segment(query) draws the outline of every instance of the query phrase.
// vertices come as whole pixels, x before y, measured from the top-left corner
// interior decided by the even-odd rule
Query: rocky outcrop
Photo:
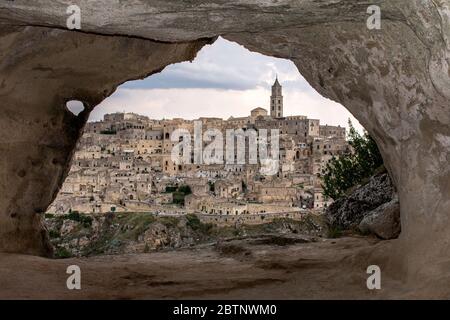
[[[219,227],[209,224],[202,223],[196,215],[189,215],[177,217],[169,217],[159,216],[147,213],[133,213],[98,215],[86,215],[75,212],[65,215],[55,215],[47,214],[45,220],[57,257],[64,258],[75,256],[87,256],[105,254],[143,253],[163,249],[173,249],[193,246],[198,244],[220,242],[224,239],[261,237],[269,235],[278,234],[278,238],[266,238],[276,242],[279,237],[279,243],[284,241],[287,245],[290,239],[284,240],[286,236],[293,236],[302,235],[316,237],[321,235],[323,228],[322,219],[312,215],[308,215],[301,221],[283,219],[260,225],[225,227]]]
[[[90,111],[122,82],[151,74],[174,62],[191,59],[207,39],[220,35],[261,53],[292,60],[305,78],[320,94],[342,104],[351,111],[376,141],[396,187],[401,205],[402,229],[400,240],[391,257],[400,260],[392,265],[401,265],[419,282],[442,257],[450,256],[450,165],[450,76],[450,4],[445,0],[409,0],[387,1],[334,0],[312,1],[227,1],[211,0],[194,3],[173,0],[159,1],[77,1],[82,11],[82,33],[66,31],[67,7],[73,3],[69,0],[1,1],[0,8],[0,98],[1,103],[0,174],[0,251],[48,254],[39,214],[51,203],[66,174],[73,149]],[[380,5],[382,25],[380,30],[367,29],[368,5]],[[77,119],[63,107],[68,99],[77,99],[84,102],[87,110]]]
[[[401,231],[400,218],[400,208],[399,203],[397,197],[394,197],[391,201],[386,203],[382,205],[370,212],[366,214],[358,226],[358,229],[364,234],[373,234],[380,238],[385,240],[394,239],[398,237]]]
[[[388,174],[386,173],[371,177],[369,181],[365,184],[354,189],[354,191],[336,201],[328,207],[325,213],[329,225],[333,227],[346,230],[349,229],[356,229],[363,219],[376,209],[392,200],[394,196],[394,188]]]
[[[325,212],[326,219],[329,226],[332,230],[347,230],[358,231],[364,234],[371,234],[385,240],[395,239],[399,236],[401,231],[400,214],[400,207],[397,194],[389,176],[386,172],[374,176],[366,183],[357,187],[346,195],[334,202]]]
[[[56,257],[65,258],[72,256],[86,256],[102,254],[137,253],[142,253],[167,248],[178,248],[188,246],[208,239],[208,232],[198,232],[187,224],[188,217],[172,218],[165,217],[157,218],[151,214],[140,213],[97,215],[87,215],[75,213],[64,215],[48,215],[45,221],[50,233],[51,241],[55,249]]]

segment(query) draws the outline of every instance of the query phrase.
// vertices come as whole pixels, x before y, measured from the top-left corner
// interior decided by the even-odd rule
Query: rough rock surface
[[[351,193],[334,202],[325,212],[326,217],[330,226],[342,229],[356,229],[362,220],[374,210],[388,202],[392,201],[394,193],[394,188],[388,174],[386,173],[371,177],[368,183],[358,187]]]
[[[64,258],[75,256],[91,256],[105,254],[117,254],[144,253],[164,249],[175,249],[220,241],[224,239],[269,236],[265,239],[276,243],[276,239],[271,235],[278,234],[283,240],[289,235],[293,236],[302,235],[314,237],[320,237],[324,231],[323,219],[314,215],[306,216],[301,222],[288,219],[281,219],[266,224],[250,226],[242,225],[238,227],[217,227],[210,224],[202,223],[199,218],[193,215],[189,215],[178,217],[171,217],[157,216],[147,213],[134,213],[99,215],[87,215],[75,213],[64,215],[46,215],[45,223],[49,231],[51,242],[55,249],[55,257]]]
[[[398,237],[400,233],[401,229],[400,222],[400,207],[396,196],[394,199],[380,206],[366,215],[360,223],[358,227],[361,232],[365,234],[373,234],[384,240],[394,239]]]
[[[193,59],[198,51],[207,41],[203,40],[190,43],[168,44],[123,37],[99,36],[45,28],[28,27],[24,28],[4,28],[0,30],[0,101],[1,107],[0,128],[0,195],[0,252],[19,252],[43,255],[52,255],[42,220],[42,214],[55,197],[68,172],[74,148],[91,110],[114,91],[117,86],[129,79],[141,78],[161,70],[168,64]],[[83,101],[85,110],[76,117],[64,105],[71,100]]]
[[[0,292],[0,299],[203,299],[228,299],[237,300],[260,299],[368,299],[392,297],[405,298],[405,293],[398,282],[394,281],[391,274],[383,271],[382,282],[382,290],[369,291],[366,286],[367,276],[365,272],[368,254],[358,254],[373,248],[378,240],[365,238],[342,238],[308,243],[289,244],[281,246],[245,240],[236,240],[222,245],[218,248],[214,245],[167,251],[154,252],[146,254],[111,255],[84,258],[52,259],[22,255],[0,254],[0,282],[2,286]],[[67,290],[65,284],[67,280],[67,265],[79,265],[82,271],[82,290]],[[416,290],[410,293],[414,297],[426,297],[426,291]],[[389,243],[382,242],[384,251]],[[434,293],[435,297],[447,297]]]
[[[292,60],[305,78],[320,94],[342,104],[352,112],[378,143],[387,167],[397,188],[401,209],[402,231],[400,240],[391,254],[393,265],[402,267],[413,281],[421,281],[438,267],[443,258],[450,256],[450,137],[450,4],[448,0],[377,0],[371,1],[349,0],[297,1],[244,0],[224,1],[220,0],[194,1],[161,0],[101,1],[78,0],[82,13],[82,32],[66,31],[67,8],[73,0],[17,0],[0,2],[0,99],[1,103],[0,174],[0,251],[42,254],[49,253],[39,215],[49,205],[65,177],[72,152],[90,110],[124,81],[148,75],[171,63],[192,58],[205,40],[220,35],[261,53]],[[366,26],[368,5],[380,5],[382,12],[382,29],[370,30]],[[76,119],[63,106],[68,99],[78,99],[86,103],[87,111]],[[179,42],[171,45],[160,41]]]

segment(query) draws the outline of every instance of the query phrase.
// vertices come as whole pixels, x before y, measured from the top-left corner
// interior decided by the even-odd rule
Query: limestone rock
[[[91,110],[125,81],[145,77],[174,62],[192,59],[201,47],[219,35],[260,53],[288,59],[294,62],[303,76],[320,94],[345,106],[368,131],[378,144],[387,168],[397,189],[401,205],[402,231],[397,251],[391,255],[400,258],[410,274],[429,274],[421,269],[431,268],[450,253],[450,165],[450,76],[450,5],[448,0],[405,0],[387,1],[333,0],[311,1],[281,0],[230,1],[208,0],[199,2],[171,0],[98,1],[82,0],[76,2],[82,9],[82,32],[65,31],[70,0],[0,1],[0,98],[2,115],[0,119],[0,182],[0,251],[48,255],[50,250],[41,215],[54,198],[66,175],[77,140]],[[379,31],[367,28],[368,5],[380,5],[382,25]],[[84,102],[87,110],[75,118],[63,105],[72,98]]]
[[[393,199],[394,188],[388,174],[384,173],[371,178],[368,183],[357,188],[350,194],[343,197],[332,204],[325,212],[325,214],[329,224],[334,227],[342,229],[349,229],[356,228],[365,217],[373,210]]]
[[[0,125],[0,152],[3,156],[0,163],[0,252],[22,252],[51,257],[52,251],[42,220],[42,215],[55,197],[68,172],[74,148],[92,109],[105,98],[114,92],[117,86],[129,79],[143,78],[162,69],[168,64],[192,59],[200,48],[211,40],[202,40],[178,44],[162,43],[125,37],[109,37],[42,28],[0,28],[0,106],[1,110]],[[67,109],[65,103],[71,100],[78,100],[84,103],[85,110],[76,116]]]
[[[180,247],[182,243],[181,236],[179,232],[175,232],[166,227],[164,224],[156,222],[151,225],[145,232],[142,237],[143,242],[150,250],[158,249],[166,247],[170,247],[175,248]]]
[[[79,223],[75,221],[71,220],[64,220],[61,227],[60,232],[61,236],[65,236],[73,232],[76,227],[79,226]]]
[[[398,237],[400,233],[401,229],[400,222],[400,209],[398,199],[394,198],[393,200],[382,205],[370,212],[365,216],[361,222],[358,227],[361,232],[367,234],[373,234],[380,238],[385,240],[394,239]]]

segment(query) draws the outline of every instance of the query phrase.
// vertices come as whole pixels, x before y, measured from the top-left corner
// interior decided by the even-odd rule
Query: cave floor
[[[374,238],[347,237],[338,239],[320,239],[316,242],[287,244],[277,244],[243,240],[236,240],[218,246],[206,245],[192,248],[142,254],[113,255],[55,260],[23,255],[0,254],[0,299],[6,299],[368,299],[402,297],[401,287],[400,283],[382,275],[382,290],[368,290],[366,284],[368,265],[372,264],[374,248],[382,251],[390,242],[380,242]],[[81,269],[81,290],[68,290],[66,286],[66,268],[70,265],[78,265]]]

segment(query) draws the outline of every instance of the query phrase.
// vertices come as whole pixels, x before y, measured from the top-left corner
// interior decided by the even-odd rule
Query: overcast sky
[[[184,62],[168,66],[160,73],[143,80],[128,82],[119,87],[115,93],[95,108],[89,120],[94,121],[102,119],[104,114],[121,111],[133,112],[157,119],[167,119],[179,117],[193,119],[203,116],[227,118],[231,116],[247,116],[254,107],[269,109],[270,88],[277,74],[283,89],[285,115],[305,115],[311,118],[320,119],[322,124],[330,124],[347,126],[348,117],[358,126],[357,122],[344,107],[321,96],[305,81],[291,61],[266,56],[251,52],[238,44],[219,38],[215,43],[204,47],[193,62]]]

